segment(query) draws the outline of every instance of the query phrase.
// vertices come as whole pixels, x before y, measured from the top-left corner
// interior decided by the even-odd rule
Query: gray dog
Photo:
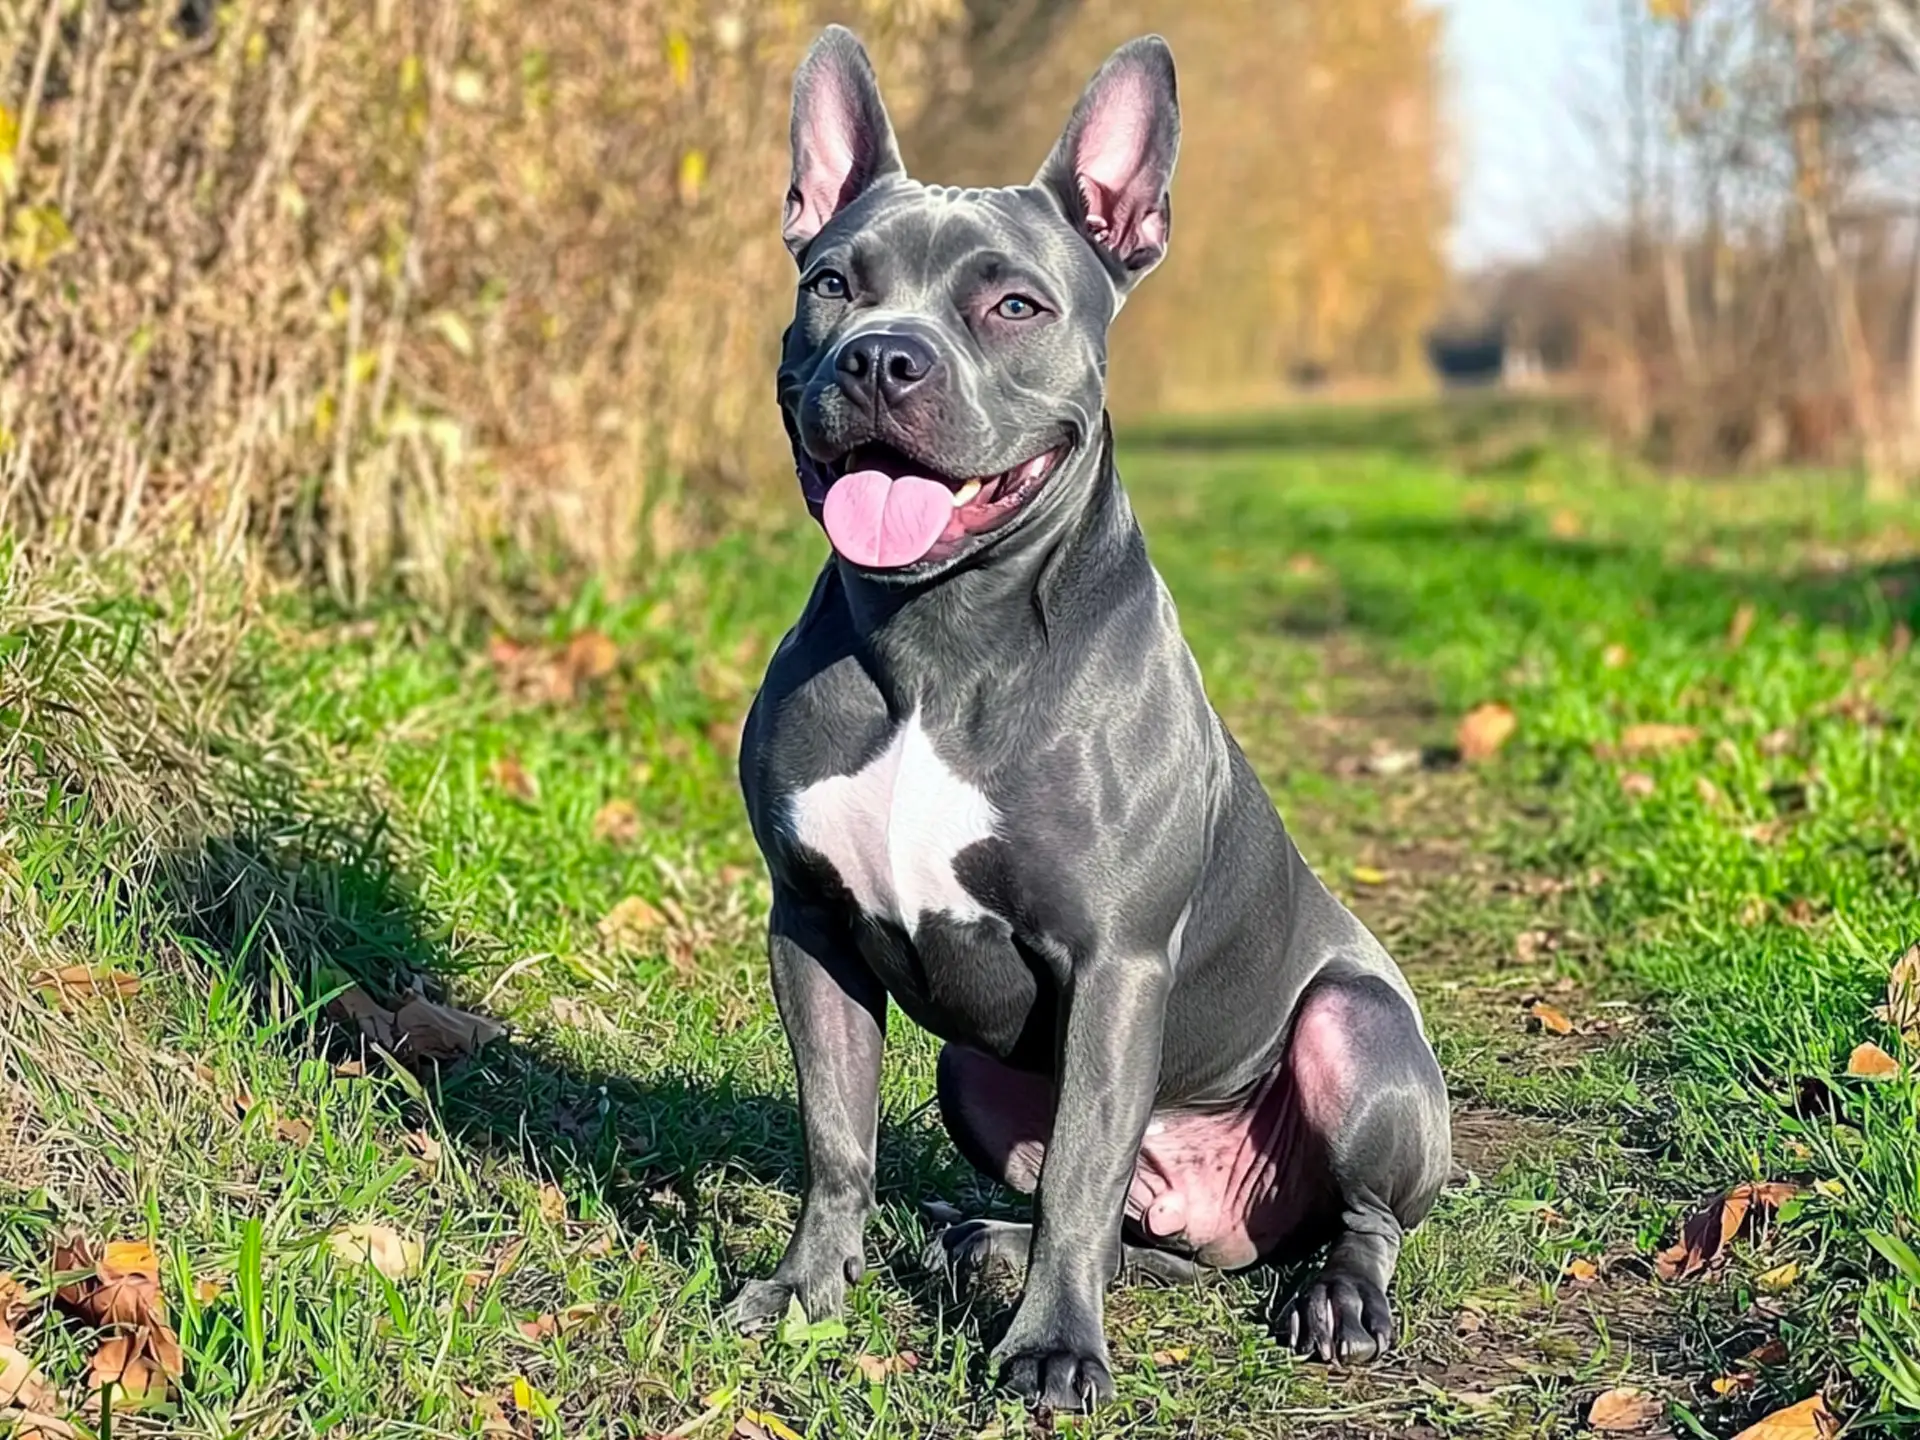
[[[943,1039],[937,1101],[955,1145],[985,1176],[1037,1198],[1033,1226],[975,1219],[942,1232],[929,1256],[959,1273],[999,1259],[1026,1268],[1025,1291],[997,1354],[1002,1382],[1034,1403],[1079,1409],[1111,1395],[1103,1291],[1123,1268],[1169,1281],[1325,1249],[1324,1263],[1281,1320],[1290,1344],[1329,1360],[1369,1360],[1393,1338],[1387,1290],[1405,1231],[1425,1215],[1451,1167],[1446,1090],[1407,983],[1375,938],[1311,873],[1208,697],[1117,476],[1104,404],[1107,328],[1127,295],[1164,256],[1179,125],[1172,55],[1157,36],[1123,46],[1097,73],[1031,185],[975,190],[922,185],[906,177],[866,52],[837,27],[818,41],[796,75],[785,236],[801,275],[777,384],[803,493],[835,551],[771,664],[746,726],[740,774],[753,829],[772,873],[771,976],[798,1074],[808,1176],[799,1223],[772,1278],[747,1284],[734,1309],[746,1326],[777,1320],[796,1296],[812,1318],[834,1312],[863,1270],[863,1231],[874,1203],[878,1087],[888,1000]]]

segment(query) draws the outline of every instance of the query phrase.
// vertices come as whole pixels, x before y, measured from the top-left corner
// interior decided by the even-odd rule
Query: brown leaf
[[[1912,1040],[1920,1044],[1920,942],[1916,942],[1894,962],[1890,973],[1884,1002],[1874,1010],[1875,1017]]]
[[[0,1410],[17,1409],[32,1412],[54,1412],[62,1408],[60,1398],[44,1374],[30,1357],[10,1343],[0,1343]]]
[[[542,1185],[538,1199],[538,1210],[543,1219],[553,1224],[563,1223],[568,1216],[569,1206],[567,1198],[563,1191],[555,1185],[548,1183]]]
[[[1855,1078],[1885,1079],[1897,1076],[1900,1070],[1899,1062],[1877,1045],[1870,1042],[1863,1042],[1854,1048],[1849,1057],[1846,1074]]]
[[[215,1303],[229,1290],[229,1283],[223,1276],[197,1277],[194,1282],[194,1295],[197,1302],[204,1307]]]
[[[1499,702],[1489,702],[1474,708],[1461,720],[1455,740],[1464,760],[1474,762],[1489,759],[1505,745],[1517,729],[1517,715],[1511,707]]]
[[[383,1225],[360,1223],[342,1227],[329,1234],[328,1245],[335,1257],[344,1263],[370,1266],[391,1280],[401,1279],[417,1271],[423,1261],[423,1246],[418,1239]]]
[[[628,950],[639,948],[646,938],[666,924],[666,918],[658,908],[641,896],[630,896],[620,901],[599,923],[598,930],[603,940],[617,949]]]
[[[616,645],[608,636],[596,631],[585,631],[574,636],[567,642],[562,663],[574,683],[601,679],[612,673],[618,664],[619,653]]]
[[[1827,1406],[1822,1395],[1817,1394],[1797,1404],[1772,1413],[1738,1433],[1733,1440],[1830,1440],[1839,1433],[1841,1421]]]
[[[1542,1030],[1561,1036],[1572,1035],[1574,1028],[1573,1023],[1560,1011],[1544,1002],[1536,1002],[1529,1007],[1528,1014],[1537,1021]]]
[[[102,1341],[90,1360],[88,1386],[91,1391],[98,1392],[114,1387],[114,1409],[139,1408],[165,1399],[168,1386],[167,1378],[156,1359],[140,1342],[137,1336],[114,1335]]]
[[[639,837],[641,826],[638,809],[632,801],[618,797],[601,806],[592,820],[592,835],[603,842],[621,846],[631,845]]]
[[[1785,1342],[1776,1336],[1757,1346],[1742,1357],[1743,1361],[1764,1367],[1777,1367],[1786,1364],[1790,1358],[1790,1352]]]
[[[1621,774],[1619,781],[1620,787],[1624,793],[1633,798],[1647,798],[1656,792],[1657,784],[1653,777],[1643,772],[1632,771]]]
[[[24,1288],[11,1273],[0,1272],[0,1345],[13,1345],[17,1339],[17,1326],[27,1313],[28,1307]]]
[[[1679,724],[1659,723],[1642,723],[1629,726],[1622,732],[1618,745],[1619,753],[1636,754],[1655,752],[1691,744],[1699,738],[1700,733],[1697,727]]]
[[[1625,645],[1618,643],[1608,644],[1602,654],[1602,664],[1605,669],[1621,669],[1631,660],[1631,652]]]
[[[1583,533],[1584,523],[1578,513],[1568,508],[1562,508],[1554,511],[1549,520],[1549,530],[1554,537],[1562,539],[1576,539]]]
[[[561,1311],[541,1315],[518,1326],[520,1333],[530,1340],[538,1341],[579,1329],[599,1319],[603,1313],[600,1306],[589,1304],[578,1304]]]
[[[1750,1372],[1736,1372],[1716,1377],[1710,1383],[1711,1390],[1718,1397],[1724,1398],[1750,1390],[1757,1382],[1758,1376]]]
[[[137,994],[141,985],[140,977],[107,967],[74,965],[38,972],[29,983],[51,1003],[61,1008],[74,1008],[92,1001],[114,998],[124,1000]]]
[[[913,1351],[903,1351],[896,1355],[883,1357],[865,1353],[856,1356],[851,1363],[864,1379],[873,1384],[883,1383],[889,1376],[912,1372],[918,1368],[919,1358]],[[1164,1364],[1160,1357],[1156,1353],[1155,1364]]]
[[[1569,1279],[1578,1284],[1587,1284],[1595,1280],[1599,1274],[1598,1266],[1592,1261],[1584,1257],[1575,1256],[1569,1259],[1566,1265],[1566,1274]]]
[[[489,775],[495,786],[510,798],[525,803],[534,803],[538,798],[538,786],[534,778],[524,767],[517,754],[509,753],[495,759],[489,768]]]
[[[1775,1210],[1798,1193],[1796,1186],[1782,1182],[1747,1183],[1737,1185],[1702,1208],[1685,1222],[1678,1243],[1656,1255],[1656,1273],[1663,1279],[1684,1278],[1704,1270],[1718,1258],[1726,1245],[1741,1229],[1751,1212]]]
[[[304,1147],[312,1142],[314,1132],[312,1123],[301,1119],[281,1119],[276,1122],[275,1135],[281,1142]]]
[[[396,1055],[408,1061],[454,1061],[476,1053],[506,1033],[504,1027],[492,1019],[436,1002],[416,993],[407,997],[394,1014],[393,1027]]]
[[[1729,625],[1726,639],[1729,650],[1738,650],[1744,645],[1751,633],[1757,618],[1757,608],[1750,602],[1743,602],[1737,609]]]
[[[1642,1389],[1620,1388],[1605,1391],[1595,1399],[1589,1412],[1588,1423],[1596,1430],[1615,1432],[1637,1431],[1646,1428],[1663,1415],[1665,1406],[1662,1401]]]
[[[443,1154],[443,1148],[436,1138],[424,1131],[411,1131],[402,1135],[402,1143],[407,1152],[428,1168],[437,1166]]]
[[[325,1012],[334,1023],[359,1034],[383,1050],[391,1051],[395,1048],[394,1013],[379,1003],[363,989],[356,985],[350,985],[326,1003]],[[365,1074],[363,1065],[353,1073]],[[347,1067],[336,1068],[336,1075]],[[360,1062],[348,1062],[357,1066]]]

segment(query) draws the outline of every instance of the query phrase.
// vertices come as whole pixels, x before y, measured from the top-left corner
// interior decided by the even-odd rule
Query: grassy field
[[[0,600],[0,711],[11,733],[0,908],[18,953],[0,958],[0,1266],[24,1285],[15,1343],[53,1390],[83,1393],[95,1337],[46,1303],[61,1241],[150,1241],[186,1373],[167,1401],[111,1420],[124,1435],[1021,1436],[1047,1429],[991,1392],[984,1364],[1012,1291],[954,1297],[918,1270],[928,1200],[1003,1209],[955,1155],[928,1109],[934,1044],[903,1023],[892,1031],[872,1272],[843,1320],[745,1341],[721,1321],[732,1288],[772,1265],[797,1201],[800,1137],[759,941],[767,892],[731,777],[736,722],[824,547],[794,513],[662,568],[635,597],[592,595],[510,636],[396,612],[349,620],[271,604],[231,655],[180,619],[186,600],[113,584],[67,609],[34,602],[19,575]],[[1108,1312],[1120,1398],[1075,1435],[1581,1434],[1602,1391],[1645,1391],[1645,1432],[1719,1436],[1811,1394],[1863,1425],[1920,1424],[1920,1262],[1900,1272],[1920,1204],[1920,1039],[1875,1016],[1895,957],[1920,935],[1919,514],[1861,514],[1843,482],[1800,477],[1711,486],[1631,478],[1557,433],[1438,434],[1427,416],[1164,427],[1124,448],[1123,467],[1213,693],[1321,872],[1383,933],[1420,991],[1456,1101],[1457,1176],[1401,1266],[1402,1348],[1371,1372],[1334,1372],[1286,1357],[1268,1328],[1287,1276],[1226,1276],[1190,1292],[1116,1289]],[[343,994],[398,1008],[411,988],[494,1018],[511,1034],[458,1064],[405,1066],[361,1045]],[[1703,1201],[1760,1181],[1784,1182],[1703,1274],[1665,1280],[1655,1261]],[[154,613],[197,646],[196,691],[107,730],[113,691],[163,672],[130,640]],[[1491,760],[1457,764],[1459,720],[1489,701],[1510,707],[1517,729]],[[92,966],[104,996],[33,979],[65,966]],[[1889,1078],[1847,1074],[1862,1041],[1893,1057]],[[160,730],[179,735],[181,780],[151,751]],[[150,791],[179,808],[157,849]],[[448,1050],[475,1038],[433,1011]]]

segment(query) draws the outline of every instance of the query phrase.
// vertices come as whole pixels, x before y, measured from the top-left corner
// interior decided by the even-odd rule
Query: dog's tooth
[[[978,479],[969,479],[952,494],[952,503],[955,508],[959,508],[970,502],[982,490],[982,481]]]

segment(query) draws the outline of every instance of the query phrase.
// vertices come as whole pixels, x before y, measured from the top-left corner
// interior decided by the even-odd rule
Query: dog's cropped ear
[[[903,172],[895,137],[867,52],[852,32],[838,25],[829,26],[814,44],[795,75],[791,125],[792,169],[782,233],[789,249],[798,257],[834,216],[878,180]]]
[[[1094,244],[1124,293],[1164,257],[1170,233],[1169,187],[1178,152],[1180,127],[1175,71],[1171,52],[1163,38],[1153,34],[1127,43],[1108,58],[1079,99],[1056,146],[1034,182],[1054,193],[1069,220]]]

